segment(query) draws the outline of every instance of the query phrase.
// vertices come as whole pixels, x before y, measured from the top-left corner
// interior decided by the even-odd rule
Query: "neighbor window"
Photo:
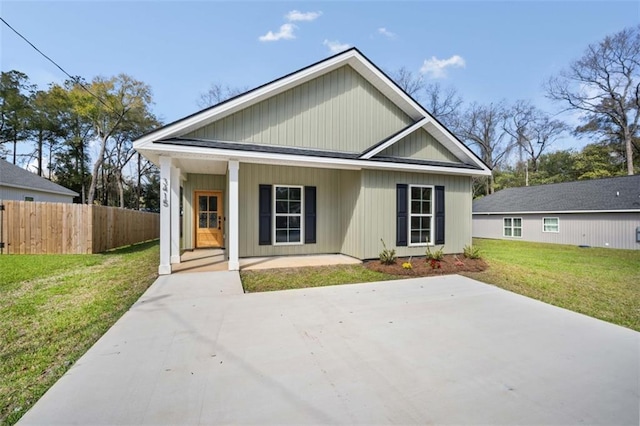
[[[33,202],[34,201],[34,197],[29,196],[25,196],[24,198],[24,202],[25,201]]]
[[[409,209],[410,217],[409,224],[410,245],[423,245],[432,243],[433,217],[433,209],[434,205],[433,198],[433,187],[427,186],[410,186]]]
[[[543,219],[543,232],[558,233],[559,231],[559,218],[555,217],[546,217],[544,218]]]
[[[522,218],[515,218],[505,217],[503,220],[503,236],[508,237],[522,237]]]
[[[298,244],[302,243],[302,186],[282,186],[274,185],[274,205],[275,219],[274,238],[275,244]]]

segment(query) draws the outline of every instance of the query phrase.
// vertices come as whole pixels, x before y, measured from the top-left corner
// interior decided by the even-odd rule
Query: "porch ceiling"
[[[174,163],[176,167],[178,167],[183,175],[187,173],[202,174],[213,174],[224,175],[227,171],[227,160],[194,158],[174,158]]]

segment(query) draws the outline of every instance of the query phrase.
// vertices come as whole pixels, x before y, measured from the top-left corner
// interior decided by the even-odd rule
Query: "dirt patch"
[[[462,256],[454,255],[445,255],[442,261],[438,262],[432,261],[427,261],[425,257],[398,258],[395,264],[388,265],[384,265],[378,260],[365,261],[363,264],[366,268],[379,272],[395,275],[406,276],[431,276],[453,274],[468,272],[479,272],[484,271],[487,267],[487,263],[481,259],[469,259]],[[403,264],[409,262],[412,268],[404,268]]]

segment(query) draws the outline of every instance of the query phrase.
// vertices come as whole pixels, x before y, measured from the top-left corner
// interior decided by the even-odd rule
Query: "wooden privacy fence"
[[[4,243],[3,254],[81,254],[98,253],[122,246],[159,238],[159,214],[103,206],[61,203],[12,201],[2,201],[5,210],[0,211],[2,216],[0,242]]]

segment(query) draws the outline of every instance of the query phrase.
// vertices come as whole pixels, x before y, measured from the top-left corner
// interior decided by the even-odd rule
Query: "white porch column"
[[[160,156],[160,262],[158,272],[161,275],[171,274],[170,253],[171,224],[170,199],[170,193],[172,161],[170,157]]]
[[[171,169],[171,195],[170,199],[171,221],[171,227],[170,264],[180,263],[180,228],[179,230],[180,222],[180,169],[172,166]]]
[[[229,182],[229,217],[228,226],[229,234],[227,243],[228,251],[228,269],[234,271],[239,270],[239,255],[238,251],[239,245],[239,190],[238,186],[239,176],[239,161],[235,160],[229,160],[228,164]]]

